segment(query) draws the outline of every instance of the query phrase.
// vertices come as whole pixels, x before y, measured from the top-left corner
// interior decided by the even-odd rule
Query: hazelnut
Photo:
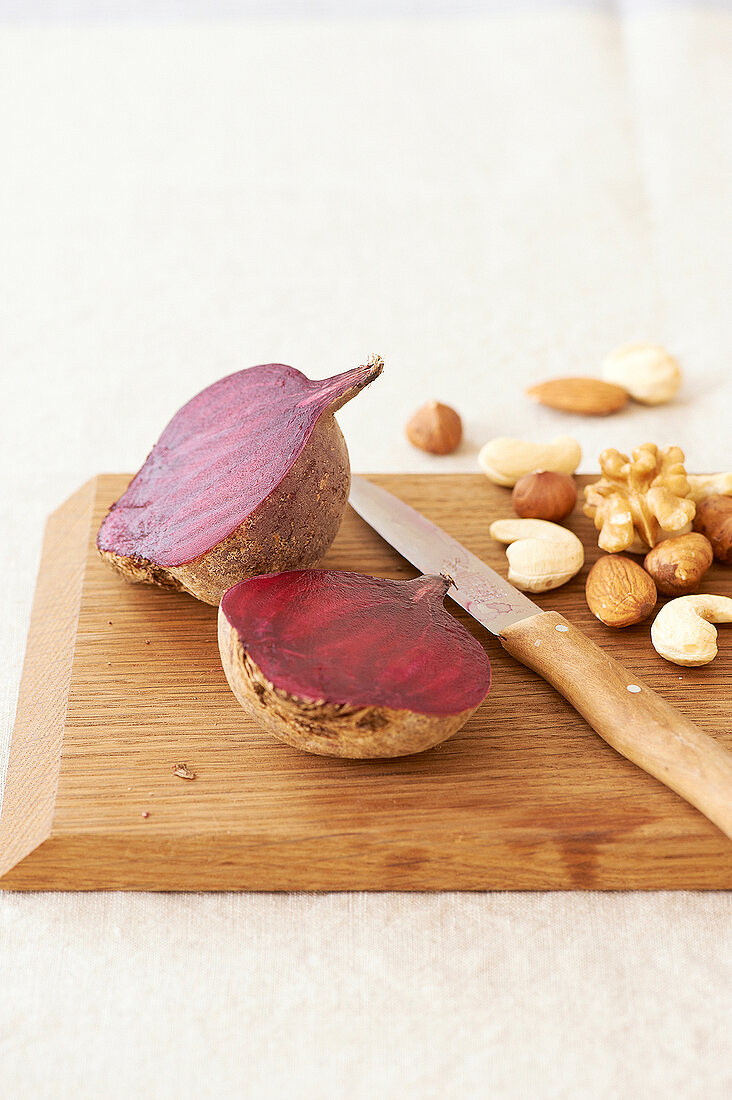
[[[575,481],[571,475],[545,470],[526,474],[517,481],[512,493],[512,502],[516,514],[523,518],[535,518],[558,522],[567,517],[573,509],[576,502],[577,492]]]
[[[430,453],[442,455],[452,453],[459,446],[462,436],[462,424],[460,416],[453,408],[432,400],[416,411],[407,423],[406,432],[409,441],[416,447]]]
[[[693,525],[695,531],[705,536],[711,544],[715,559],[727,564],[732,564],[732,498],[720,495],[711,495],[697,503],[696,514]]]
[[[673,538],[664,539],[648,552],[644,560],[644,567],[654,580],[658,590],[665,595],[677,597],[696,591],[703,576],[711,565],[713,560],[713,550],[709,541],[703,534],[690,533]]]
[[[586,598],[588,606],[594,615],[607,626],[618,628],[626,627],[640,622],[648,616],[656,604],[657,594],[653,579],[642,567],[629,558],[616,554],[609,554],[598,559],[589,572],[586,583]]]

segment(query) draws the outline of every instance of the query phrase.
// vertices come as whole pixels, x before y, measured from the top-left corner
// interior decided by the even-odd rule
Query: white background
[[[375,19],[33,26],[21,21],[0,31],[0,470],[0,528],[7,605],[0,622],[0,764],[7,756],[44,518],[80,482],[100,471],[136,469],[171,413],[194,392],[231,370],[262,361],[287,361],[315,377],[346,369],[374,350],[387,361],[383,378],[340,414],[356,471],[475,469],[478,446],[494,434],[577,435],[591,470],[603,446],[630,447],[647,439],[683,445],[692,470],[731,468],[732,17],[721,9],[656,8],[629,14],[543,9],[452,20]],[[11,1097],[302,1097],[633,1096],[727,1097],[732,1087],[732,904],[728,895],[463,895],[0,896],[0,1091]],[[639,337],[662,341],[680,358],[687,380],[677,402],[661,410],[632,409],[606,422],[572,421],[527,402],[524,386],[557,374],[595,373],[611,347]],[[466,421],[466,443],[457,455],[440,461],[411,450],[402,433],[407,415],[432,395],[457,406]]]

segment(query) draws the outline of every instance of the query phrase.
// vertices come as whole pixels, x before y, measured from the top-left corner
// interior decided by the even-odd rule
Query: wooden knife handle
[[[535,671],[561,693],[600,736],[617,751],[680,795],[699,810],[732,839],[732,754],[684,716],[556,612],[544,612],[507,627],[499,637],[504,649],[521,663]]]

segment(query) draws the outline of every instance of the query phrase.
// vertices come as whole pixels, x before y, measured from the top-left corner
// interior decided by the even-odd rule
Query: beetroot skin
[[[183,590],[216,605],[226,590],[245,577],[317,563],[335,538],[349,495],[350,469],[346,445],[333,413],[380,374],[384,363],[376,356],[365,365],[329,379],[312,381],[290,366],[275,364],[256,366],[225,377],[198,394],[175,415],[121,498],[113,505],[98,531],[97,546],[103,558],[130,580],[148,582]]]
[[[450,582],[441,577],[427,576],[408,581],[395,581],[347,572],[300,570],[247,579],[224,594],[219,611],[219,646],[228,682],[245,711],[256,721],[287,743],[314,753],[350,757],[388,757],[423,751],[457,732],[484,699],[490,687],[490,663],[481,645],[442,605]]]

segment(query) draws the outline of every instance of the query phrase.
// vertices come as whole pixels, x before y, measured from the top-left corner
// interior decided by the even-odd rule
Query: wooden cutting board
[[[0,828],[0,886],[10,889],[281,890],[732,888],[732,844],[696,810],[611,750],[547,684],[509,658],[494,639],[452,603],[447,604],[487,648],[495,680],[487,701],[455,738],[422,755],[383,762],[345,761],[302,754],[262,732],[243,713],[228,689],[218,658],[215,610],[187,596],[124,582],[97,559],[93,539],[104,512],[129,481],[124,475],[103,475],[84,486],[49,519],[38,581]],[[598,555],[592,525],[577,510],[571,526],[585,541],[588,561],[581,575],[562,589],[536,598],[543,608],[561,611],[697,723],[731,747],[732,638],[721,637],[721,654],[713,664],[697,671],[671,666],[654,653],[647,624],[614,633],[593,619],[583,599],[586,571]],[[510,494],[477,475],[375,475],[375,481],[415,506],[500,571],[505,571],[504,551],[487,535],[491,519],[511,515]],[[416,572],[349,509],[325,566],[399,578]],[[716,565],[706,578],[705,589],[732,595],[732,571]],[[192,781],[173,774],[177,762],[196,774]]]

